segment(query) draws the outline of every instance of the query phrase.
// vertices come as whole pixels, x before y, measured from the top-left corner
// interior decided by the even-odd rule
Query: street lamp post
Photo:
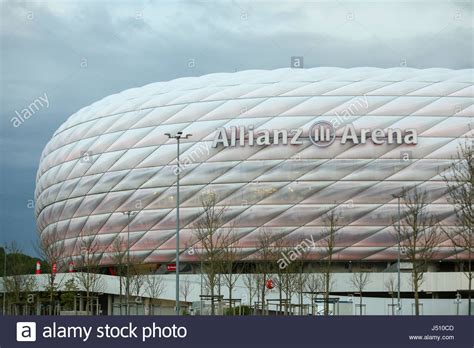
[[[203,293],[203,259],[201,255],[200,270],[201,274],[200,281],[200,294],[202,297]],[[200,299],[200,315],[203,315],[203,305],[202,301],[203,299],[201,296]]]
[[[403,194],[394,194],[392,197],[397,198],[398,204],[398,234],[397,238],[398,244],[397,267],[398,283],[397,288],[397,305],[398,313],[400,316],[401,312],[401,304],[400,289],[401,283],[400,266],[400,262],[401,248],[400,244],[401,224],[400,202],[402,195]]]
[[[129,307],[130,282],[129,277],[130,255],[130,217],[136,215],[137,211],[130,211],[132,210],[123,212],[124,215],[127,215],[128,219],[127,228],[127,255],[126,276],[126,315],[129,315],[130,312]]]
[[[180,227],[179,212],[179,208],[180,200],[179,196],[180,190],[179,186],[180,172],[181,168],[180,167],[180,139],[185,139],[190,138],[191,134],[184,135],[182,131],[180,131],[173,135],[169,133],[165,133],[166,136],[171,139],[176,139],[177,143],[177,182],[176,189],[177,187],[176,198],[176,272],[176,315],[180,314],[179,288],[179,252],[180,248],[179,241],[179,231]]]

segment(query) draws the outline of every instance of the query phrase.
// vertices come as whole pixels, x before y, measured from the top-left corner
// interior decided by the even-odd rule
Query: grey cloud
[[[67,117],[82,107],[113,93],[152,82],[209,73],[250,69],[272,69],[289,65],[291,56],[304,55],[305,67],[324,66],[368,66],[387,67],[398,66],[403,58],[411,66],[419,68],[442,67],[457,69],[469,68],[473,65],[472,2],[386,2],[382,5],[371,2],[329,2],[213,1],[186,1],[174,2],[122,1],[2,2],[0,39],[2,44],[1,59],[1,150],[2,234],[0,240],[16,238],[21,241],[35,239],[35,223],[32,213],[25,208],[24,200],[33,195],[36,168],[42,149],[54,132]],[[10,117],[44,92],[49,96],[50,108],[40,111],[16,130],[11,126]],[[188,59],[195,59],[196,67],[188,68]],[[459,20],[452,20],[455,13],[461,13]],[[354,13],[354,20],[348,20],[348,12]],[[30,10],[34,16],[33,21],[27,18]],[[88,67],[80,67],[85,58]]]

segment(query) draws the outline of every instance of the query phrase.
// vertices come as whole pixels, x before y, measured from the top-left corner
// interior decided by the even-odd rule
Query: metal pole
[[[6,274],[7,254],[7,249],[5,245],[4,248],[4,263],[3,276],[3,280],[2,284],[3,288],[3,308],[2,306],[3,316],[7,315],[6,314],[6,288],[5,284]]]
[[[180,165],[180,139],[182,138],[186,139],[192,135],[190,134],[184,135],[182,131],[180,131],[173,135],[169,133],[164,133],[169,139],[173,138],[177,140],[177,183],[176,187],[177,191],[176,196],[176,272],[176,293],[175,297],[176,303],[176,315],[179,315],[180,310],[179,291],[179,255],[180,257],[179,231],[180,227],[179,212],[180,196],[179,198],[180,188],[179,183],[181,166]]]
[[[130,262],[130,218],[131,216],[136,214],[136,212],[131,210],[129,211],[122,212],[122,214],[127,215],[127,249],[126,280],[125,288],[126,294],[126,315],[130,315],[129,307],[129,303],[130,283],[129,276],[130,276],[129,272]],[[120,282],[122,282],[121,275],[120,277]]]
[[[203,293],[203,260],[201,255],[201,265],[200,270],[201,274],[200,281],[200,294],[202,297]],[[203,299],[204,298],[200,297],[200,315],[203,315]]]
[[[472,306],[472,296],[471,292],[472,278],[473,277],[472,270],[471,250],[472,248],[470,246],[468,255],[469,257],[468,270],[469,280],[468,278],[469,283],[468,302],[468,315],[471,316]]]
[[[176,197],[177,195],[176,204],[176,315],[180,315],[179,287],[179,230],[180,226],[179,221],[179,209],[180,199],[179,195],[180,189],[179,190],[180,168],[180,136],[178,135],[176,136],[177,142],[177,164],[178,168],[177,173],[177,190]]]
[[[128,218],[127,231],[127,261],[126,282],[126,315],[129,315],[129,289],[130,291],[129,284],[129,275],[130,255],[130,217],[131,211],[128,211],[127,214]]]
[[[401,313],[401,305],[400,288],[401,284],[400,265],[400,255],[401,251],[400,244],[401,224],[400,203],[400,196],[398,196],[398,231],[399,229],[398,236],[398,252],[397,263],[398,283],[398,305],[397,303],[398,311],[399,316]]]

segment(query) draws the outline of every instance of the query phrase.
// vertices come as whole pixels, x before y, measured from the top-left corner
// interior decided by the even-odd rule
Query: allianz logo
[[[327,147],[337,140],[343,145],[349,142],[355,144],[364,144],[370,141],[374,144],[378,145],[389,144],[405,144],[416,145],[418,141],[417,131],[413,128],[406,129],[392,128],[383,129],[379,128],[372,129],[368,128],[362,128],[357,130],[353,124],[349,124],[345,125],[340,136],[336,136],[336,130],[330,121],[317,121],[307,130],[300,128],[292,129],[288,130],[284,129],[276,129],[272,130],[264,129],[259,129],[255,130],[253,125],[247,127],[241,126],[223,127],[217,128],[212,145],[215,148],[221,145],[225,147],[245,146],[286,145],[303,145],[303,139],[308,139],[315,145],[321,147]]]

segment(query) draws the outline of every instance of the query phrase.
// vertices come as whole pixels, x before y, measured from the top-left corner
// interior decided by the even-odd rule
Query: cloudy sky
[[[271,69],[289,66],[291,56],[303,56],[305,67],[329,66],[348,67],[370,66],[381,67],[405,66],[419,68],[440,67],[462,69],[473,67],[473,1],[305,1],[91,1],[0,1],[1,82],[0,89],[1,106],[0,149],[0,244],[17,240],[26,252],[34,253],[33,244],[36,239],[36,231],[33,204],[36,172],[41,151],[59,125],[78,109],[110,94],[149,83],[181,77],[249,69]],[[15,128],[11,119],[39,97],[48,100],[28,119]]]

